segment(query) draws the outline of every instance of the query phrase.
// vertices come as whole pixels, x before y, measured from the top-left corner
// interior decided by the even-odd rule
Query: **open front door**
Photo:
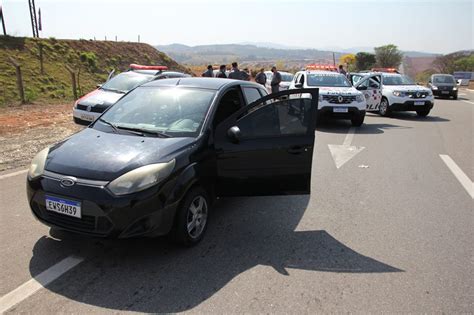
[[[284,91],[266,96],[241,109],[218,125],[215,134],[215,144],[217,163],[217,180],[216,191],[219,196],[246,196],[269,195],[310,194],[311,171],[315,132],[315,126],[318,102],[318,89],[299,89]],[[293,94],[304,94],[306,98],[289,98]]]
[[[375,74],[373,75],[369,75],[361,79],[354,85],[356,89],[363,93],[367,103],[366,111],[378,111],[380,103],[382,98],[381,83],[381,78],[379,74]]]

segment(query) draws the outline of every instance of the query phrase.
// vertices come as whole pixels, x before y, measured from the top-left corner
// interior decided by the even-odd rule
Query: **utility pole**
[[[138,43],[140,43],[140,35],[138,35]]]
[[[333,51],[333,65],[336,66],[336,63],[335,54]]]
[[[35,5],[34,0],[28,0],[29,3],[30,15],[32,25],[33,37],[39,37],[38,25],[37,21]]]
[[[6,30],[4,18],[3,13],[2,7],[0,4],[0,19],[2,23],[3,33],[3,35],[7,36],[5,35],[7,35]]]

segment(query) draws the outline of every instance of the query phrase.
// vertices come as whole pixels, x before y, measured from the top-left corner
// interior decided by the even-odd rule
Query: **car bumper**
[[[87,125],[95,121],[102,113],[90,112],[74,108],[73,111],[73,117],[75,122],[81,124]]]
[[[458,92],[457,90],[432,90],[433,95],[436,96],[449,96],[447,97],[453,96],[457,96]]]
[[[318,111],[318,115],[323,116],[328,116],[336,118],[345,119],[351,119],[355,117],[357,117],[361,115],[365,115],[365,110],[360,109],[356,107],[352,107],[348,106],[349,107],[339,106],[322,106]],[[342,109],[340,108],[347,108],[347,112],[337,112]]]
[[[170,183],[138,193],[120,197],[113,196],[106,188],[102,187],[76,185],[72,187],[65,188],[61,186],[59,180],[43,177],[39,179],[27,180],[27,191],[28,199],[33,215],[42,223],[49,226],[81,234],[98,237],[117,238],[128,238],[141,236],[152,237],[167,234],[171,229],[176,211],[180,200],[170,203],[164,202],[164,195],[169,194]],[[77,201],[81,202],[81,219],[50,211],[46,209],[46,196],[50,196]]]
[[[394,103],[389,106],[390,110],[393,111],[411,111],[424,110],[428,110],[432,109],[434,105],[432,101],[424,100],[424,104],[422,105],[415,105],[415,102],[422,102],[420,101],[415,101],[411,100],[413,101],[406,101],[403,103]]]

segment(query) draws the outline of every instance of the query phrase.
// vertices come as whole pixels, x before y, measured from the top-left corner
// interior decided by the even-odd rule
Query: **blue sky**
[[[280,44],[324,49],[336,47],[370,47],[393,43],[402,49],[446,53],[464,49],[473,49],[474,9],[473,0],[405,1],[351,1],[337,0],[333,1],[225,0],[163,0],[159,1],[133,0],[75,0],[68,1],[48,0],[36,0],[36,8],[41,8],[43,23],[42,37],[70,38],[75,39],[81,38],[114,39],[117,34],[119,40],[136,40],[139,33],[143,42],[154,44],[184,43],[190,45],[249,42],[272,42]],[[0,0],[3,7],[7,31],[10,35],[31,36],[31,29],[27,0]]]

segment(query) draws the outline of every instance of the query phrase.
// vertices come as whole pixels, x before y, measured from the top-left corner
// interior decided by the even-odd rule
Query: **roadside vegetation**
[[[122,71],[127,70],[130,63],[165,65],[174,70],[189,72],[189,70],[183,67],[166,55],[148,44],[140,43],[84,40],[59,40],[54,38],[44,39],[39,39],[20,37],[0,36],[0,107],[20,103],[20,96],[17,88],[16,71],[10,60],[10,56],[21,65],[25,99],[27,103],[63,103],[67,101],[73,101],[73,95],[71,73],[66,69],[67,65],[75,72],[76,76],[78,96],[85,94],[95,88],[97,84],[103,83],[111,70]],[[42,46],[44,70],[41,74],[40,59],[40,46]]]

